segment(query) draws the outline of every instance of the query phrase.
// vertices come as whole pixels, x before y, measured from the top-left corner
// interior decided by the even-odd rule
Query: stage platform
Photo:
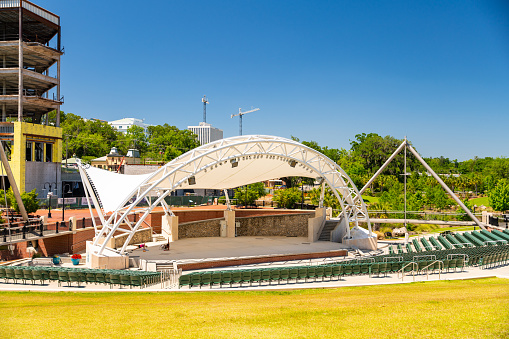
[[[342,244],[331,242],[322,241],[311,243],[304,237],[245,237],[227,238],[215,237],[183,239],[170,243],[170,251],[164,251],[161,247],[165,242],[155,242],[146,244],[148,248],[146,252],[134,246],[127,247],[131,257],[138,257],[143,260],[165,263],[176,261],[180,269],[187,270],[234,266],[251,264],[298,260],[333,257],[343,257],[348,255],[348,251]]]

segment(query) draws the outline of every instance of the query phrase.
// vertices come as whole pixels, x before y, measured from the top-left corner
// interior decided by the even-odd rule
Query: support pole
[[[229,196],[227,190],[228,189],[223,189],[225,195],[227,206],[227,210],[231,211],[229,210],[231,210],[231,206]]]
[[[325,180],[322,180],[321,189],[319,204],[319,208],[323,208],[324,204],[325,187]]]
[[[23,14],[23,10],[20,4],[19,11],[19,28],[18,32],[19,36],[18,65],[19,69],[18,74],[18,121],[21,122],[23,115],[23,39],[22,35],[23,31],[23,20],[22,22]]]
[[[405,147],[404,150],[404,220],[405,218],[404,225],[405,229],[407,229],[407,147]],[[405,135],[405,146],[407,146],[407,139]]]
[[[439,183],[444,189],[467,214],[481,229],[486,229],[483,223],[480,222],[475,216],[452,191],[443,181],[420,156],[413,148],[411,145],[407,145],[408,148],[411,152],[421,163],[426,169]]]
[[[398,148],[389,158],[365,185],[359,192],[361,196],[364,192],[373,182],[386,168],[395,157],[395,156],[401,152],[405,146],[407,142],[406,139]]]
[[[20,212],[24,221],[28,222],[28,215],[25,208],[19,191],[16,183],[6,155],[4,149],[3,144],[0,140],[1,147],[0,148],[0,155],[1,161],[4,167],[13,191],[14,196],[18,205]]]

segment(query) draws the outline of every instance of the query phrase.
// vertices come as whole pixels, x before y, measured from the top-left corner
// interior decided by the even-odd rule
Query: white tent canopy
[[[250,135],[234,137],[220,140],[198,147],[173,160],[151,174],[142,176],[120,175],[97,169],[80,167],[81,177],[92,182],[92,186],[105,211],[114,211],[113,215],[108,220],[96,238],[106,236],[105,244],[116,230],[122,230],[131,234],[126,241],[126,245],[134,233],[149,212],[160,203],[165,207],[164,197],[177,189],[195,188],[208,189],[226,189],[276,178],[298,176],[323,179],[339,200],[343,215],[348,221],[357,223],[361,219],[369,221],[366,207],[356,187],[349,177],[338,165],[321,153],[295,141],[279,137]],[[119,229],[119,225],[124,221],[126,216],[147,196],[154,192],[158,192],[158,199],[151,204],[137,223],[127,229]]]

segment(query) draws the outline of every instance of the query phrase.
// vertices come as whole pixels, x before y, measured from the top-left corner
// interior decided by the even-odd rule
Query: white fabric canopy
[[[153,174],[152,173],[140,175],[127,175],[115,173],[105,170],[96,168],[91,166],[85,170],[93,184],[101,202],[105,212],[110,212],[122,207],[121,205],[125,198],[127,196],[137,189],[140,184]]]

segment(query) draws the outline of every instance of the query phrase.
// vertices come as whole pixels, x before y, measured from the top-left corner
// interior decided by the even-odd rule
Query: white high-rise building
[[[212,127],[212,125],[204,122],[200,122],[199,126],[188,126],[188,130],[189,130],[196,134],[201,145],[202,145],[218,140],[223,139],[223,130],[216,128]]]
[[[109,124],[120,132],[125,133],[126,133],[128,129],[132,126],[138,126],[143,128],[146,135],[148,134],[148,127],[152,125],[148,124],[145,124],[144,121],[145,120],[133,118],[124,118],[117,120],[113,121],[109,121],[108,124]]]

